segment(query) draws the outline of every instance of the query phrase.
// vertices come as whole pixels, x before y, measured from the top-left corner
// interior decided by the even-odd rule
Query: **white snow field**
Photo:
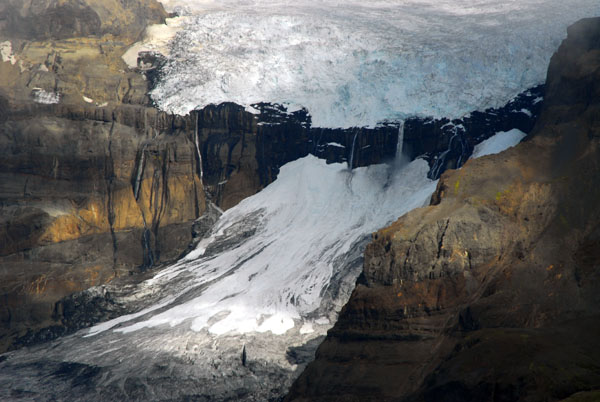
[[[246,106],[260,101],[307,107],[312,116],[314,126],[330,127],[372,126],[386,119],[400,119],[409,115],[457,118],[471,111],[500,106],[525,89],[544,82],[549,59],[566,34],[566,27],[580,18],[600,15],[600,2],[596,0],[400,0],[393,1],[283,0],[170,0],[163,2],[169,10],[177,10],[183,17],[165,27],[173,39],[168,43],[169,58],[164,77],[151,95],[159,107],[170,112],[185,114],[194,108],[230,101]],[[153,36],[164,42],[164,37],[154,32]]]
[[[498,132],[493,136],[483,141],[475,146],[471,158],[478,158],[487,155],[499,153],[509,148],[516,146],[522,139],[526,137],[525,133],[517,129],[513,129],[506,132]]]

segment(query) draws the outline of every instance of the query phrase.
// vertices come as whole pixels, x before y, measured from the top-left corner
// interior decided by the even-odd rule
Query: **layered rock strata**
[[[490,108],[483,111],[474,111],[459,119],[438,119],[413,117],[406,120],[403,126],[403,149],[406,156],[411,160],[420,157],[426,159],[432,168],[427,176],[431,179],[438,179],[445,170],[461,168],[471,155],[475,145],[501,131],[505,132],[513,129],[517,129],[525,133],[530,133],[536,122],[541,109],[544,92],[544,86],[540,85],[529,89],[518,95],[504,106],[500,108]]]
[[[0,323],[0,351],[26,340],[45,337],[39,330],[60,325],[64,314],[57,302],[65,296],[179,255],[191,240],[191,224],[205,209],[204,191],[199,177],[191,124],[184,119],[166,115],[152,108],[147,94],[148,82],[142,74],[127,69],[120,57],[148,24],[163,22],[166,14],[158,2],[148,0],[134,3],[117,1],[41,2],[5,2],[0,8],[0,160]]]
[[[444,172],[430,205],[403,216],[392,225],[374,234],[365,254],[364,269],[351,298],[311,363],[293,386],[286,400],[295,401],[558,401],[596,400],[600,394],[600,349],[597,341],[600,336],[600,111],[600,19],[584,19],[568,29],[568,36],[550,62],[542,114],[529,140],[505,152],[468,161],[462,169]]]

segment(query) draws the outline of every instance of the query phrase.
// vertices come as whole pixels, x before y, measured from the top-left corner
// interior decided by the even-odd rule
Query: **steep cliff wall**
[[[276,179],[280,167],[287,163],[310,154],[317,156],[330,162],[351,162],[353,168],[392,160],[395,156],[398,138],[398,125],[379,126],[374,128],[331,129],[311,128],[311,121],[305,110],[289,113],[279,105],[263,104],[256,105],[259,114],[248,113],[240,106],[229,102],[215,106],[209,106],[192,114],[197,118],[199,147],[203,163],[203,178],[207,191],[215,203],[225,209],[230,208],[246,197],[254,194]]]
[[[191,223],[204,212],[205,202],[190,121],[161,113],[152,107],[146,94],[149,82],[142,74],[127,69],[120,56],[149,23],[160,23],[167,16],[160,4],[152,0],[138,2],[94,1],[5,2],[0,7],[0,206],[0,350],[41,337],[39,330],[61,325],[62,313],[56,304],[62,297],[178,256],[192,240]]]
[[[0,264],[2,268],[2,321],[11,333],[47,326],[60,319],[54,312],[54,303],[64,296],[133,271],[175,258],[185,249],[191,240],[191,223],[202,214],[205,208],[204,193],[199,176],[195,148],[183,123],[143,106],[128,108],[116,106],[100,119],[91,117],[77,118],[76,113],[85,113],[86,109],[52,108],[29,111],[25,114],[14,113],[0,125],[1,178]],[[156,123],[141,129],[135,126],[147,119]]]
[[[600,19],[585,19],[569,28],[568,36],[552,59],[549,69],[542,115],[529,140],[505,152],[468,161],[462,169],[443,173],[431,206],[413,211],[375,234],[365,253],[364,271],[350,299],[310,365],[292,387],[287,400],[350,401],[385,400],[430,401],[510,401],[596,400],[600,395],[600,349],[597,342],[600,334],[600,77]]]

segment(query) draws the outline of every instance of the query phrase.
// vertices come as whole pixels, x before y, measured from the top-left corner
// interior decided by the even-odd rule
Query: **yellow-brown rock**
[[[191,224],[205,211],[205,202],[193,137],[193,128],[188,119],[165,115],[151,106],[147,95],[148,82],[142,74],[127,67],[121,57],[149,23],[161,23],[167,14],[155,0],[136,1],[104,0],[23,2],[10,0],[0,5],[0,42],[4,55],[0,62],[0,219],[0,351],[10,347],[16,340],[46,327],[62,324],[56,303],[65,296],[111,280],[115,277],[175,258],[186,249],[191,239]],[[139,191],[136,195],[136,179],[139,175]]]

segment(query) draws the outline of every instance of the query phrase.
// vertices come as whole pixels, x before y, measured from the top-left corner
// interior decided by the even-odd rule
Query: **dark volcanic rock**
[[[243,107],[232,103],[225,103],[215,106],[208,106],[201,110],[192,113],[197,120],[199,145],[203,168],[203,179],[208,192],[216,204],[225,209],[230,208],[246,197],[255,193],[276,179],[280,167],[287,163],[311,154],[324,159],[331,163],[352,162],[353,167],[364,166],[393,159],[395,155],[398,138],[398,127],[392,125],[370,128],[330,129],[311,128],[310,117],[305,110],[288,113],[282,106],[269,104],[257,104],[253,106],[261,113],[253,114],[245,111]]]
[[[441,178],[431,206],[412,211],[387,228],[375,233],[366,251],[363,274],[337,322],[317,351],[316,359],[297,380],[286,399],[292,401],[434,401],[439,402],[596,400],[600,389],[600,253],[600,82],[600,18],[583,20],[569,28],[569,35],[552,59],[546,85],[546,96],[540,119],[529,140],[502,153],[468,161],[462,169],[446,171]]]
[[[508,131],[515,128],[527,133],[533,129],[541,109],[545,86],[541,85],[523,92],[513,99],[503,107],[495,109],[491,108],[481,112],[475,111],[460,119],[408,118],[404,124],[404,142],[403,149],[406,156],[411,160],[421,156],[429,162],[431,169],[428,175],[429,179],[438,179],[445,170],[461,168],[471,155],[475,145],[501,131]]]

